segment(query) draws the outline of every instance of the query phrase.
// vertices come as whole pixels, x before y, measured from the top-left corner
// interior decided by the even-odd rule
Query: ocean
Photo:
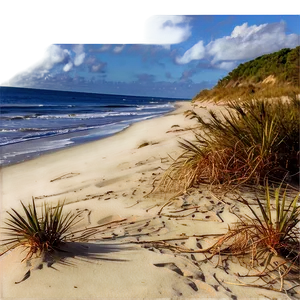
[[[86,93],[7,87],[0,87],[0,165],[4,166],[17,163],[34,158],[42,154],[100,139],[112,135],[125,129],[133,123],[162,115],[174,109],[174,102],[181,99],[104,94]]]

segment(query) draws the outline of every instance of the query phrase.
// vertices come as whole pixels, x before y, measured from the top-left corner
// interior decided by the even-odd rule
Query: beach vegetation
[[[299,182],[299,135],[300,101],[294,97],[286,101],[280,100],[276,101],[258,100],[247,101],[242,103],[235,101],[230,102],[224,113],[217,113],[209,110],[210,118],[205,119],[193,111],[189,111],[185,114],[191,118],[196,119],[199,126],[194,132],[195,136],[194,140],[183,140],[179,142],[183,152],[172,164],[164,174],[159,185],[167,190],[175,189],[184,192],[189,188],[201,184],[221,185],[260,184],[267,178],[274,181]]]
[[[1,240],[1,247],[5,247],[5,251],[0,252],[0,256],[13,249],[20,247],[24,248],[27,253],[23,261],[30,260],[33,256],[40,257],[55,250],[59,250],[63,243],[68,241],[70,236],[70,232],[74,225],[81,221],[79,213],[75,213],[69,212],[65,214],[63,212],[64,203],[60,202],[55,206],[45,203],[40,207],[40,211],[37,210],[36,204],[33,197],[32,202],[33,203],[26,206],[21,202],[23,213],[19,213],[13,208],[11,212],[7,212],[9,216],[5,222],[6,226],[3,228],[8,236],[8,238]]]
[[[280,275],[281,280],[289,274],[299,274],[300,270],[300,254],[299,250],[300,244],[300,230],[299,226],[300,218],[300,207],[298,203],[299,193],[294,197],[287,196],[287,188],[283,189],[282,185],[272,190],[267,183],[265,189],[265,197],[264,201],[256,199],[259,208],[256,212],[247,201],[242,198],[242,202],[248,207],[253,216],[243,215],[237,216],[239,220],[234,224],[232,228],[229,227],[228,232],[222,236],[214,246],[210,250],[211,253],[229,256],[243,257],[245,262],[247,257],[250,258],[249,264],[252,269],[261,270],[255,275],[262,276],[268,275],[271,272],[278,271]]]
[[[292,94],[300,95],[300,46],[293,49],[286,48],[270,54],[263,55],[252,60],[241,64],[229,73],[224,78],[220,79],[215,87],[209,90],[201,90],[193,99],[193,101],[206,101],[208,100],[218,102],[220,101],[241,100],[253,99],[254,95],[256,99],[279,98],[283,96],[289,96]]]
[[[289,83],[293,85],[299,85],[299,74],[300,46],[293,49],[287,48],[282,49],[279,51],[270,54],[266,54],[256,58],[248,62],[240,64],[238,67],[233,70],[225,77],[218,82],[218,86],[225,86],[231,81],[238,81],[259,82],[270,76],[276,75],[277,84],[284,83],[284,84]]]

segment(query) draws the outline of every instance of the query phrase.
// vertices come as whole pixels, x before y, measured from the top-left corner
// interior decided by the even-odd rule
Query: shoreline
[[[46,149],[44,153],[37,154],[38,152],[39,151],[33,153],[38,155],[36,156],[30,157],[24,160],[19,161],[1,165],[0,170],[4,168],[8,167],[28,161],[35,159],[37,159],[42,156],[51,154],[59,151],[68,150],[68,149],[100,141],[104,139],[109,138],[119,133],[120,133],[129,128],[135,124],[146,121],[158,118],[169,115],[176,111],[180,107],[181,103],[187,102],[191,102],[191,100],[187,100],[185,101],[178,101],[174,102],[174,108],[172,109],[168,112],[162,115],[160,114],[151,118],[142,120],[135,122],[132,123],[128,125],[124,125],[125,127],[119,131],[118,131],[111,133],[106,134],[102,137],[85,142],[77,143],[77,144],[73,142],[72,141],[71,146],[67,146],[60,148],[55,148],[48,151]],[[71,140],[73,134],[76,139],[76,136],[77,132],[73,132],[75,133],[69,133],[51,136],[49,137],[44,137],[37,139],[35,139],[24,142],[35,143],[43,142],[46,138],[49,142],[49,139],[53,139],[53,141],[54,141],[60,137],[66,137]],[[9,146],[9,147],[14,144],[10,144],[12,145],[3,145],[5,146]]]
[[[284,298],[284,294],[272,291],[244,287],[226,282],[237,283],[235,273],[245,274],[248,269],[228,260],[226,270],[217,267],[219,258],[203,263],[197,262],[205,259],[204,253],[187,254],[175,253],[168,249],[159,249],[150,246],[152,241],[175,241],[176,245],[192,249],[205,248],[215,242],[214,238],[202,238],[201,235],[226,233],[228,225],[236,221],[236,216],[229,211],[233,207],[246,214],[247,210],[228,196],[220,199],[204,187],[177,198],[165,208],[163,214],[158,215],[159,211],[169,198],[169,194],[149,194],[153,188],[153,183],[164,171],[181,152],[178,142],[181,138],[191,139],[196,121],[185,118],[183,111],[193,108],[191,102],[179,102],[179,107],[172,112],[160,117],[133,124],[128,128],[110,137],[42,156],[35,159],[1,169],[1,193],[0,222],[2,227],[7,210],[13,208],[20,211],[20,199],[27,205],[33,196],[39,209],[43,202],[56,204],[58,200],[65,201],[65,211],[79,211],[84,219],[80,228],[102,225],[104,229],[89,242],[72,243],[67,245],[68,254],[61,254],[59,259],[49,266],[49,262],[32,259],[30,267],[20,261],[25,257],[18,248],[0,257],[0,299],[23,299],[27,298],[40,299],[63,299],[146,298],[180,298],[244,299],[247,292],[247,298]],[[224,109],[209,102],[196,109],[202,116],[206,114],[206,109]],[[199,208],[183,215],[182,210],[186,205]],[[31,270],[29,278],[18,284],[26,273]]]
[[[156,120],[166,128],[166,131],[171,129],[171,124],[175,125],[172,119],[176,119],[176,116],[180,115],[186,110],[191,108],[191,101],[176,101],[177,106],[173,111],[158,117],[134,123],[125,129],[105,138],[94,141],[44,154],[38,157],[18,163],[6,166],[0,168],[0,172],[2,187],[0,198],[0,211],[3,211],[3,206],[8,210],[8,206],[2,203],[6,203],[4,195],[13,190],[13,186],[16,178],[21,182],[26,181],[26,192],[18,193],[12,198],[27,199],[21,194],[30,191],[30,182],[39,182],[41,178],[39,176],[44,169],[52,170],[50,174],[57,177],[69,172],[57,172],[58,169],[73,169],[76,171],[70,171],[70,173],[87,173],[87,166],[93,166],[93,160],[97,161],[101,155],[103,160],[107,160],[110,166],[110,159],[106,159],[109,153],[121,154],[116,149],[115,145],[119,146],[119,140],[124,139],[124,144],[125,148],[122,152],[126,152],[126,158],[118,160],[130,160],[130,158],[138,148],[142,144],[149,140],[151,145],[156,135],[161,135],[161,131],[162,127],[156,126],[152,134],[148,129],[148,125],[156,124]],[[42,187],[33,189],[32,194],[29,198],[34,197],[38,197],[44,192]],[[76,167],[70,166],[72,163],[72,157],[78,158]],[[170,139],[172,146],[169,148],[177,147],[177,140]],[[183,117],[181,123],[194,124]],[[139,151],[143,152],[143,156],[147,155],[146,146]],[[166,133],[164,137],[159,137],[161,143],[167,135]],[[95,170],[89,177],[96,176]],[[86,156],[86,153],[90,153],[92,156]],[[179,132],[174,136],[181,136]],[[38,174],[34,176],[33,170]],[[168,120],[165,125],[163,120]],[[155,149],[157,141],[154,141]],[[96,154],[99,149],[99,156]],[[12,176],[12,180],[8,179]],[[139,132],[141,129],[143,133]]]

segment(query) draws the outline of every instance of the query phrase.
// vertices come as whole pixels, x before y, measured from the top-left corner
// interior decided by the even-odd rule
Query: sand
[[[235,221],[236,217],[232,210],[240,212],[244,210],[231,196],[221,197],[213,193],[206,187],[196,189],[176,198],[158,214],[171,195],[158,194],[148,194],[153,190],[153,185],[162,173],[181,152],[177,141],[183,138],[192,138],[195,121],[184,117],[184,111],[193,108],[190,102],[178,102],[176,111],[161,117],[137,123],[122,132],[108,138],[42,156],[32,160],[1,169],[1,197],[0,218],[2,226],[10,208],[20,210],[20,200],[28,204],[33,196],[38,206],[44,202],[56,204],[58,200],[65,201],[65,211],[81,212],[83,221],[77,225],[77,229],[101,225],[102,230],[88,240],[64,245],[68,251],[60,254],[55,260],[42,261],[38,259],[32,259],[30,265],[20,261],[26,256],[20,249],[16,249],[0,257],[0,299],[111,299],[118,298],[135,299],[140,298],[197,299],[201,298],[226,299],[288,299],[285,294],[258,288],[244,287],[237,279],[236,273],[247,274],[248,270],[237,262],[227,260],[223,269],[218,264],[218,257],[204,261],[205,253],[181,253],[165,248],[166,243],[192,250],[204,248],[216,242],[216,238],[202,235],[221,234],[227,232],[227,226]],[[205,115],[210,108],[221,111],[225,108],[207,102],[198,107],[194,107],[199,114]],[[25,273],[29,277],[22,281]]]

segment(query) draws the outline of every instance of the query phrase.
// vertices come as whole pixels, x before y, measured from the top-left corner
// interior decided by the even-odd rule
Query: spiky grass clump
[[[242,201],[249,209],[251,213],[251,217],[244,216],[240,217],[240,221],[221,238],[214,248],[215,252],[225,255],[240,255],[249,254],[251,258],[251,270],[255,272],[249,276],[254,277],[268,276],[272,280],[277,278],[280,283],[280,289],[282,291],[285,279],[299,279],[300,265],[300,237],[299,233],[300,211],[299,202],[300,191],[292,199],[288,201],[287,192],[287,188],[282,188],[282,184],[274,190],[274,197],[267,182],[265,189],[265,203],[257,199],[259,209],[256,211],[244,198]]]
[[[210,120],[207,121],[192,111],[187,112],[188,117],[198,120],[199,130],[195,131],[195,141],[184,140],[179,144],[184,151],[182,155],[178,157],[165,174],[160,185],[169,189],[176,188],[183,191],[187,188],[199,183],[214,184],[221,184],[262,183],[266,177],[280,181],[284,178],[299,179],[299,135],[300,101],[295,97],[287,101],[266,101],[254,100],[243,103],[232,102],[223,114],[218,115],[210,110]]]
[[[79,213],[71,213],[63,214],[63,208],[64,204],[59,202],[55,207],[53,207],[45,203],[42,205],[40,214],[37,213],[36,205],[34,199],[32,199],[32,205],[30,204],[26,206],[21,202],[25,215],[23,216],[12,208],[12,212],[8,212],[9,217],[5,223],[8,226],[4,228],[10,237],[2,241],[2,246],[6,246],[6,250],[0,253],[0,256],[8,251],[20,247],[27,249],[27,254],[24,260],[29,260],[34,254],[38,257],[55,250],[59,250],[61,244],[67,241],[70,234],[70,229],[81,220],[79,217]]]

